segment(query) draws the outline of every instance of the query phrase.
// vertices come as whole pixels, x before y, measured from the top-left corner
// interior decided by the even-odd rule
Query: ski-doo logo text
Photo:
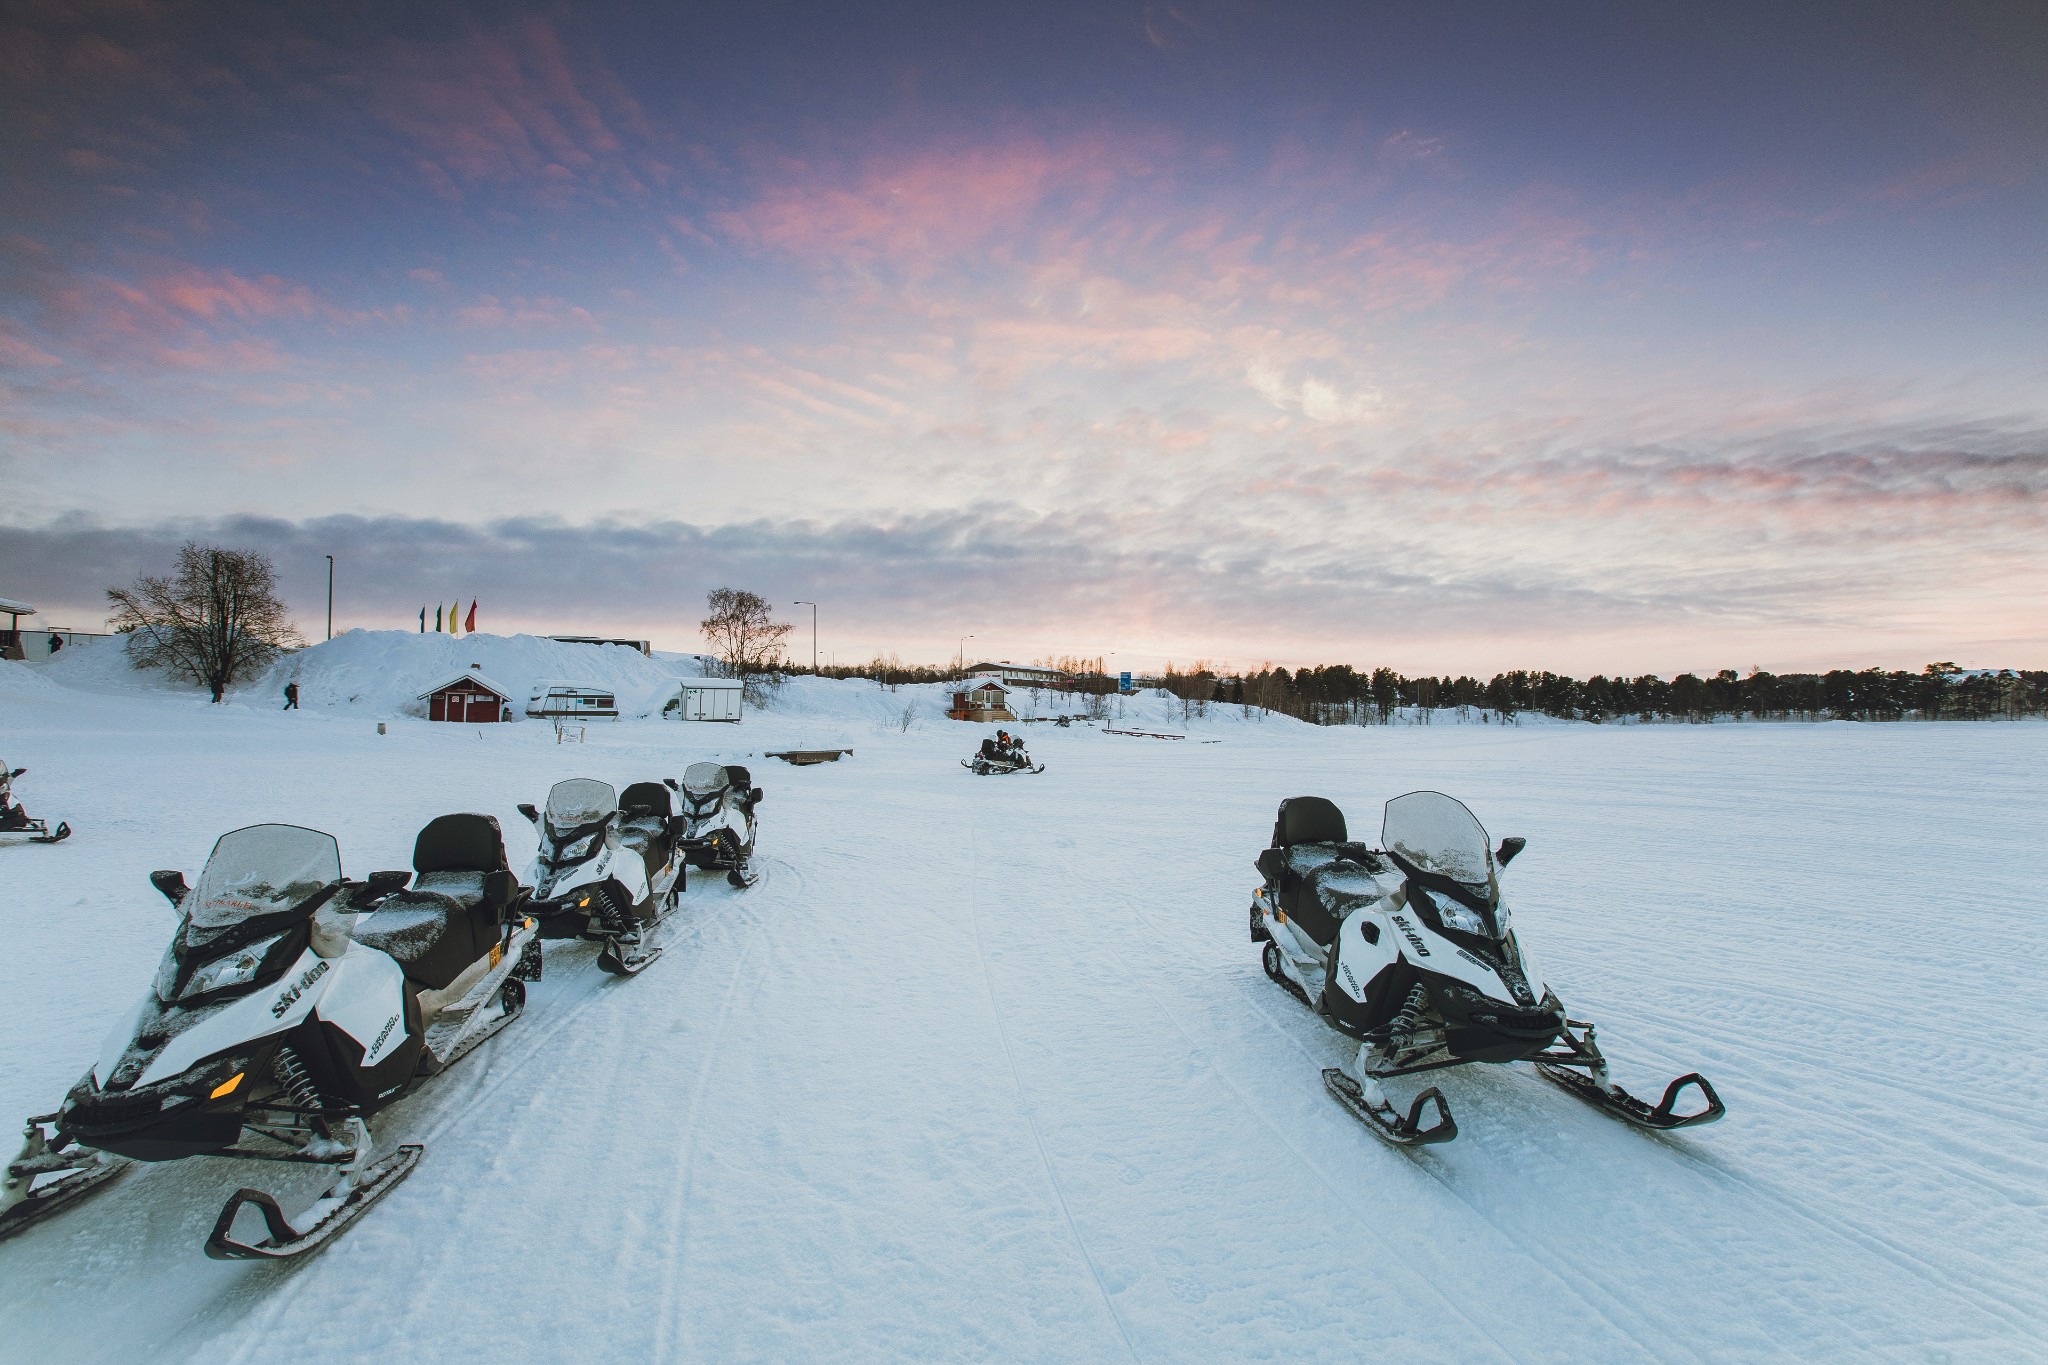
[[[281,1018],[315,981],[319,979],[328,969],[328,962],[322,959],[301,976],[297,982],[282,993],[272,1007],[273,1017]]]
[[[1430,956],[1430,951],[1421,937],[1403,916],[1396,914],[1391,917],[1394,924],[1418,955],[1424,957]]]
[[[375,1056],[380,1053],[385,1042],[399,1021],[400,1015],[394,1015],[387,1022],[365,1056]]]

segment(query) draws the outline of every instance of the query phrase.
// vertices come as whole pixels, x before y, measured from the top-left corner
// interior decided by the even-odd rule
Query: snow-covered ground
[[[387,704],[428,683],[364,672],[354,693],[324,690],[371,642],[297,655],[309,709],[282,715],[269,679],[223,707],[121,675],[107,657],[0,666],[0,746],[32,811],[74,824],[68,844],[0,849],[0,1117],[48,1111],[149,977],[173,922],[145,875],[163,865],[194,871],[218,833],[264,819],[334,830],[350,874],[404,865],[419,825],[448,809],[496,813],[520,862],[533,840],[513,808],[569,774],[626,781],[791,745],[852,745],[850,760],[800,770],[761,758],[764,881],[749,891],[693,884],[679,942],[640,978],[606,978],[583,945],[554,947],[523,1019],[376,1125],[382,1141],[425,1141],[421,1167],[336,1244],[296,1266],[211,1263],[198,1249],[224,1196],[244,1182],[309,1197],[317,1173],[205,1160],[151,1167],[0,1247],[0,1356],[11,1359],[416,1360],[2040,1360],[2048,1333],[2048,1070],[2037,858],[2048,833],[2048,725],[1441,726],[1327,729],[1128,701],[1125,726],[1187,732],[1179,742],[1026,726],[1041,777],[976,780],[956,764],[983,730],[942,720],[936,693],[801,679],[737,727],[627,720],[561,746],[548,725],[431,726]],[[1319,1075],[1345,1047],[1262,975],[1244,926],[1252,866],[1282,796],[1329,794],[1369,838],[1386,797],[1425,786],[1462,796],[1494,832],[1531,840],[1506,880],[1518,922],[1565,998],[1639,1090],[1697,1066],[1730,1105],[1721,1124],[1660,1139],[1608,1120],[1519,1066],[1440,1073],[1463,1135],[1413,1155],[1386,1148],[1326,1096]]]

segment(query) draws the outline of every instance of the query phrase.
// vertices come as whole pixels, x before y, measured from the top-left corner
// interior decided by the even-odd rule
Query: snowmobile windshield
[[[706,795],[717,791],[728,785],[727,773],[723,765],[710,762],[699,762],[689,766],[683,777],[683,786],[696,795]]]
[[[1413,792],[1386,803],[1382,836],[1384,846],[1420,869],[1476,888],[1489,885],[1493,874],[1486,831],[1463,803],[1437,792]]]
[[[301,827],[267,823],[235,831],[219,838],[188,899],[190,923],[196,928],[213,932],[255,917],[279,914],[301,904],[342,876],[337,840],[329,834]]]
[[[617,811],[617,793],[609,784],[589,779],[572,779],[557,783],[550,791],[547,803],[547,820],[557,829],[567,830],[605,820]]]

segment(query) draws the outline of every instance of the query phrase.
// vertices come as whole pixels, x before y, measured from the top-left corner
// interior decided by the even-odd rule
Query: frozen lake
[[[16,1359],[1192,1360],[2038,1360],[2048,1331],[2048,1071],[2038,857],[2048,842],[2048,724],[1433,727],[1324,730],[1218,714],[1178,743],[1030,726],[1041,777],[977,780],[956,765],[981,730],[925,715],[905,734],[886,722],[913,694],[801,681],[739,728],[622,722],[560,747],[547,727],[375,726],[366,715],[20,685],[0,693],[0,747],[32,812],[73,823],[68,844],[0,850],[0,1117],[51,1110],[149,978],[174,923],[146,873],[197,866],[226,829],[272,819],[334,831],[349,875],[405,864],[418,827],[449,809],[496,814],[520,867],[533,837],[513,808],[567,775],[625,782],[792,743],[851,743],[853,759],[801,770],[757,758],[765,879],[748,892],[700,882],[686,895],[677,944],[640,978],[606,978],[586,945],[554,945],[523,1019],[374,1125],[382,1142],[425,1141],[421,1167],[336,1244],[296,1266],[210,1263],[199,1249],[223,1197],[243,1182],[310,1197],[315,1174],[205,1160],[150,1167],[0,1248],[0,1354]],[[1244,925],[1257,854],[1282,796],[1326,794],[1372,839],[1386,798],[1420,787],[1446,791],[1530,847],[1505,878],[1517,923],[1575,1017],[1594,1019],[1619,1079],[1642,1093],[1697,1067],[1730,1106],[1722,1123],[1661,1138],[1625,1128],[1515,1066],[1438,1073],[1463,1135],[1415,1154],[1388,1149],[1327,1097],[1319,1075],[1347,1046],[1263,976]]]

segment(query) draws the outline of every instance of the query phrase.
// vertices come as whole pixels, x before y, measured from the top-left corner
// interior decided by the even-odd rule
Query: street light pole
[[[956,672],[964,673],[964,643],[966,639],[976,637],[972,634],[968,634],[961,637],[959,657],[956,666]]]
[[[797,601],[793,605],[810,605],[813,609],[813,672],[815,676],[818,671],[818,650],[817,619],[818,607],[815,602]]]
[[[335,561],[333,555],[329,553],[326,557],[328,564],[327,620],[326,638],[330,641],[333,637],[333,590]]]

